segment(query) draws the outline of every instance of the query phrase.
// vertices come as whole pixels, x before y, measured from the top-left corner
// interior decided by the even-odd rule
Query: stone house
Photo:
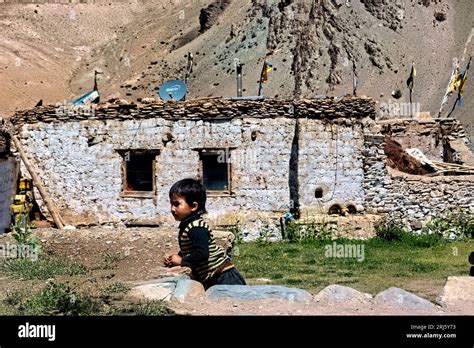
[[[269,221],[276,227],[281,216],[296,207],[305,215],[334,213],[353,214],[400,211],[410,219],[418,220],[443,211],[461,202],[463,206],[474,211],[474,177],[461,177],[446,181],[448,177],[426,178],[389,174],[383,148],[384,128],[376,123],[375,103],[371,99],[346,97],[342,99],[280,100],[235,100],[219,98],[172,102],[162,102],[146,99],[137,104],[117,100],[104,103],[84,112],[49,106],[17,113],[10,119],[33,167],[39,176],[66,224],[81,225],[100,223],[171,224],[173,220],[169,212],[168,190],[175,181],[188,177],[200,177],[208,190],[208,218],[216,225],[240,224],[249,238],[256,237],[262,227]],[[452,202],[443,200],[446,192],[452,195]],[[448,134],[456,139],[464,139],[460,134]],[[38,195],[39,207],[47,214]],[[433,121],[432,128],[436,129],[440,123]]]

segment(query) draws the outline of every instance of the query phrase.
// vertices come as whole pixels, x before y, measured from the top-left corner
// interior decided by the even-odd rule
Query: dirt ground
[[[175,231],[155,228],[102,228],[95,228],[59,231],[54,229],[37,229],[35,233],[41,240],[45,253],[77,261],[92,269],[87,275],[70,277],[64,276],[55,278],[59,282],[70,282],[91,293],[98,295],[108,286],[117,282],[125,283],[131,287],[144,281],[185,273],[187,269],[180,268],[168,269],[163,266],[161,261],[165,255],[177,251],[177,243]],[[208,300],[210,299],[192,299],[185,303],[170,302],[170,307],[179,314],[202,315],[386,315],[457,315],[474,313],[474,307],[472,303],[461,308],[450,307],[446,308],[438,306],[434,310],[411,311],[385,306],[356,303],[333,304],[318,302],[302,303],[280,300],[241,301],[229,299]],[[5,294],[20,288],[40,289],[48,281],[13,280],[9,278],[0,278],[0,293]],[[113,268],[97,267],[112,259],[117,261]],[[11,235],[7,234],[0,236],[0,243],[11,241]],[[256,283],[251,279],[247,279],[249,284]]]

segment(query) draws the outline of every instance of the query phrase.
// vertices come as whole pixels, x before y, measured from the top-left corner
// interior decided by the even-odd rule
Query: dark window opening
[[[128,151],[121,151],[124,163],[123,191],[128,193],[131,192],[154,192],[154,174],[155,160],[157,153],[156,151],[142,150],[130,150]]]
[[[201,152],[202,176],[203,184],[208,191],[230,191],[229,174],[229,170],[230,162],[228,157],[229,152],[225,150],[217,150],[212,152],[206,151]]]
[[[318,198],[319,199],[323,197],[323,189],[321,188],[317,188],[315,191],[315,198]]]

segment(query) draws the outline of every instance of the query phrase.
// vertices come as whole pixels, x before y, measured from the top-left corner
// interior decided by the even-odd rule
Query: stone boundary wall
[[[454,209],[461,209],[474,215],[474,175],[466,176],[457,176],[421,177],[405,174],[398,176],[392,176],[391,181],[386,187],[388,194],[384,201],[386,207],[393,207],[393,212],[398,212],[407,219],[413,229],[418,229],[422,227],[421,223],[430,218],[440,217],[448,211]]]
[[[401,215],[410,225],[414,229],[420,229],[422,223],[430,218],[439,217],[452,209],[461,209],[474,213],[474,176],[470,175],[446,176],[439,176],[433,177],[412,175],[400,172],[387,168],[385,155],[383,150],[384,136],[380,134],[365,135],[364,166],[364,185],[366,212],[374,214],[393,213]],[[464,133],[450,134],[453,138],[462,137]]]

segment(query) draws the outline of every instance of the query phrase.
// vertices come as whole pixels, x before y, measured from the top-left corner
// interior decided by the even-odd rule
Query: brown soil
[[[391,167],[400,171],[403,172],[416,175],[423,175],[434,172],[431,168],[422,165],[420,161],[414,158],[404,151],[403,147],[395,140],[389,137],[385,137],[384,151],[387,157],[387,164]]]

